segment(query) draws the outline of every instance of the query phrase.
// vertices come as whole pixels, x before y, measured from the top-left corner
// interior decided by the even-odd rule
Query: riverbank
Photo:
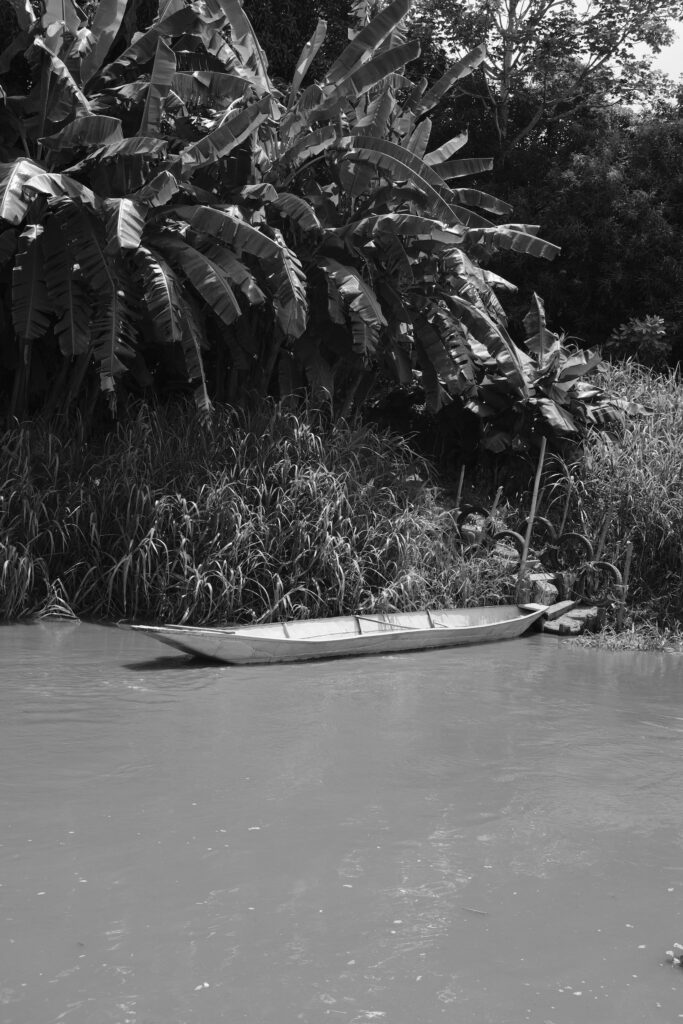
[[[489,604],[514,600],[517,578],[514,551],[458,526],[458,510],[439,487],[429,466],[400,437],[366,426],[330,425],[265,406],[247,416],[220,409],[208,434],[190,409],[146,409],[99,441],[86,438],[76,425],[57,433],[36,424],[4,433],[0,469],[0,621],[26,618],[58,599],[83,618],[103,622],[122,618],[202,624],[443,606]],[[543,556],[543,519],[559,532],[580,533],[599,548],[599,558],[622,569],[628,541],[633,547],[629,592],[642,645],[658,649],[676,642],[683,620],[683,500],[681,485],[683,441],[683,389],[678,377],[658,377],[630,363],[604,371],[607,388],[649,409],[646,416],[628,416],[618,434],[594,433],[574,461],[547,458],[538,511],[541,530],[532,534],[532,546]],[[529,493],[500,499],[489,532],[520,529],[529,506]],[[476,494],[466,479],[464,499],[493,504],[478,479]]]

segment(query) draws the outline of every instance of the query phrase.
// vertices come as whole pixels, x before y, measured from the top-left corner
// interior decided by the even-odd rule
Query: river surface
[[[88,624],[43,623],[0,628],[0,1024],[335,1024],[642,1024],[672,1024],[683,1017],[683,968],[666,963],[665,952],[683,933],[683,659],[670,655],[615,654],[575,648],[541,636],[482,647],[285,667],[234,668],[194,663],[144,637]]]

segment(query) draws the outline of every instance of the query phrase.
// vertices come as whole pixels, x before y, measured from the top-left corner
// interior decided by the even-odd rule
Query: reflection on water
[[[683,935],[683,811],[678,770],[683,739],[682,663],[673,656],[613,654],[570,648],[543,637],[471,649],[283,667],[235,668],[203,665],[174,657],[145,637],[82,624],[39,624],[0,628],[0,1024],[134,1024],[339,1022],[498,1024],[634,1024],[683,1020],[682,971],[663,962],[663,951]]]

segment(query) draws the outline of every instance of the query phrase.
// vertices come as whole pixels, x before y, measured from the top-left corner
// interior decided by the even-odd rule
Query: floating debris
[[[683,966],[683,944],[674,942],[672,950],[666,950],[666,957],[673,963],[679,966]]]

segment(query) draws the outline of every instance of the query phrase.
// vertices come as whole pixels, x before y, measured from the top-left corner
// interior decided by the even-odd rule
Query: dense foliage
[[[31,7],[21,8],[22,31],[0,60],[0,69],[10,67],[9,56],[25,60],[29,81],[25,95],[8,96],[3,112],[4,162],[0,167],[0,253],[12,302],[1,350],[6,403],[14,416],[40,410],[47,416],[69,406],[86,381],[93,404],[98,396],[88,370],[93,361],[112,407],[120,377],[133,392],[162,391],[190,379],[201,411],[209,413],[212,398],[238,403],[254,391],[292,402],[305,392],[340,417],[359,407],[378,378],[406,387],[417,381],[432,412],[455,399],[484,421],[484,441],[497,449],[531,429],[573,434],[586,424],[621,416],[622,408],[579,379],[595,369],[598,359],[567,352],[546,326],[541,301],[533,301],[524,348],[513,341],[496,291],[513,287],[480,264],[503,250],[553,259],[558,247],[539,239],[536,226],[492,220],[511,213],[509,205],[463,181],[490,169],[492,160],[455,156],[468,140],[465,131],[430,149],[431,111],[484,60],[485,48],[477,45],[433,83],[410,81],[404,71],[421,49],[404,28],[410,0],[394,0],[371,18],[370,4],[355,4],[351,40],[317,83],[303,84],[326,35],[321,21],[299,57],[291,84],[278,87],[270,78],[265,55],[239,0],[168,1],[146,31],[132,35],[142,7],[133,0],[99,3],[87,23],[69,0],[35,20]]]
[[[264,406],[257,412],[240,415],[219,408],[212,436],[201,430],[198,414],[186,408],[155,414],[145,407],[111,432],[101,446],[89,443],[81,426],[58,434],[40,426],[7,431],[0,441],[0,620],[20,618],[63,599],[83,618],[112,620],[121,617],[192,623],[263,620],[364,611],[500,602],[514,593],[514,576],[509,564],[497,559],[466,557],[457,543],[454,516],[437,502],[424,465],[397,436],[340,423],[332,427]]]

